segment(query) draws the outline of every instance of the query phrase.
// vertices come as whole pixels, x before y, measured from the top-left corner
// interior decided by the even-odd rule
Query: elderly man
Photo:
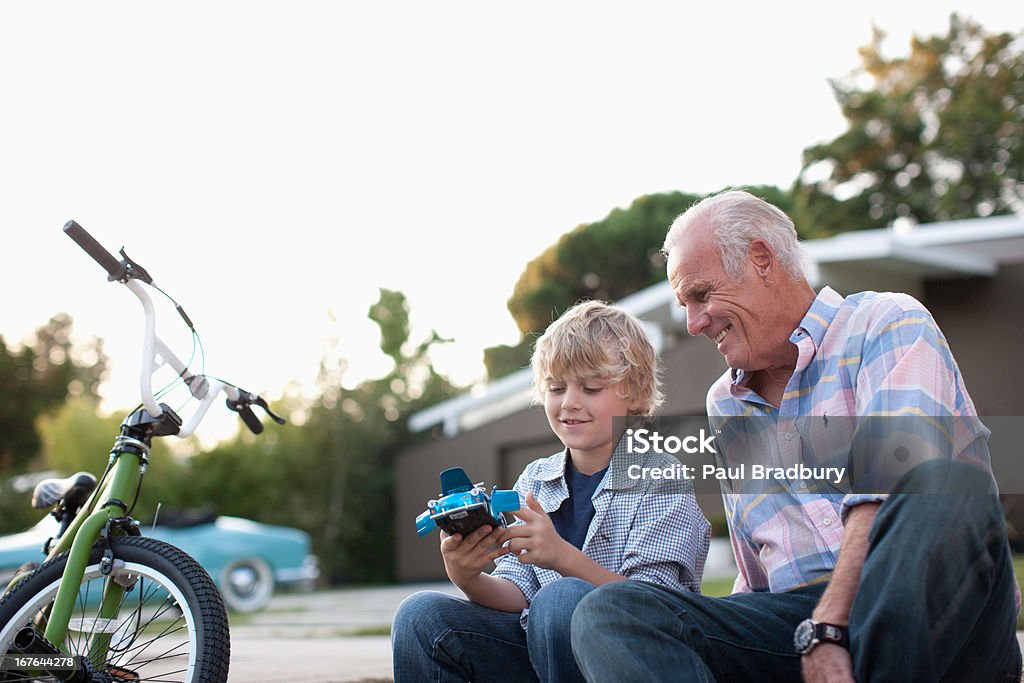
[[[908,295],[866,292],[844,298],[828,287],[816,294],[807,281],[793,223],[781,210],[744,192],[732,191],[706,198],[675,220],[666,238],[667,274],[679,303],[686,308],[688,331],[712,339],[730,368],[707,392],[709,420],[748,420],[762,431],[755,438],[724,443],[717,456],[727,465],[738,461],[792,462],[810,452],[841,457],[862,475],[835,487],[828,483],[779,480],[722,484],[730,535],[740,572],[731,596],[715,599],[635,582],[600,587],[579,604],[572,621],[572,650],[588,681],[797,681],[990,681],[1019,680],[1022,665],[1014,627],[1020,602],[1001,513],[988,463],[987,430],[980,422],[943,335],[926,309]],[[870,419],[904,416],[913,423],[868,430]],[[911,447],[891,448],[893,431],[906,432]],[[917,464],[897,478],[887,463]],[[847,441],[832,438],[847,428]]]

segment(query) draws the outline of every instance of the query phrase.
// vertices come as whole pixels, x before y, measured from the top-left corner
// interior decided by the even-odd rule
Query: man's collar
[[[817,295],[801,322],[791,335],[790,341],[796,344],[806,335],[812,340],[816,348],[820,346],[825,335],[844,301],[842,296],[826,285]]]
[[[798,344],[806,338],[810,339],[816,348],[820,347],[825,335],[843,303],[845,298],[829,287],[825,285],[815,297],[811,305],[798,326],[792,333],[789,339],[791,343]],[[739,369],[730,369],[732,384],[735,387],[743,386],[751,374]]]

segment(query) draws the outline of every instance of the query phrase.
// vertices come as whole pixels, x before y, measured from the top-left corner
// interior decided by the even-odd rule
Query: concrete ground
[[[253,615],[231,615],[232,650],[229,680],[249,683],[390,681],[392,676],[390,640],[387,631],[396,608],[404,597],[419,590],[429,589],[461,594],[449,582],[323,591],[275,596],[266,611]]]
[[[321,591],[305,594],[287,594],[275,596],[266,611],[251,615],[231,615],[232,647],[230,680],[249,683],[277,683],[296,681],[309,681],[315,683],[365,681],[390,681],[392,676],[390,641],[387,633],[395,610],[403,598],[419,590],[430,589],[461,595],[460,591],[448,582]],[[704,574],[706,578],[736,575],[728,539],[713,539]]]
[[[392,680],[390,639],[387,634],[395,609],[406,596],[423,589],[439,590],[456,595],[462,594],[448,582],[439,583],[330,590],[304,594],[287,594],[275,596],[266,610],[255,615],[231,615],[232,652],[229,681],[241,683],[335,683],[348,682],[377,683]],[[706,578],[736,575],[727,542],[725,547],[712,549],[705,574]],[[1018,639],[1024,647],[1024,632],[1018,632]]]

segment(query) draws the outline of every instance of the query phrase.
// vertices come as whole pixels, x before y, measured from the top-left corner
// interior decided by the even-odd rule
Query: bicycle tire
[[[99,619],[95,613],[106,577],[99,568],[105,545],[98,543],[92,550],[70,623],[65,649],[70,654],[86,655],[89,638],[95,634],[109,634],[112,645],[103,661],[91,661],[94,670],[115,673],[113,681],[180,681],[184,683],[226,683],[230,656],[230,638],[226,611],[221,596],[209,575],[194,559],[176,547],[156,539],[141,537],[115,537],[110,540],[115,560],[112,575],[131,586],[125,593],[117,620]],[[45,628],[45,620],[60,584],[68,556],[65,552],[43,564],[0,599],[0,654],[8,654],[15,633],[35,619],[41,619],[40,629]],[[9,672],[0,672],[0,681],[51,681],[56,679],[22,676]]]

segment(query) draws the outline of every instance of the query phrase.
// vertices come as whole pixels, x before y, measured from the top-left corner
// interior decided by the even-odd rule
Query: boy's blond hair
[[[533,397],[538,404],[543,402],[546,379],[554,377],[566,380],[576,378],[601,378],[610,381],[618,396],[626,400],[630,407],[630,415],[652,416],[664,400],[660,385],[658,356],[638,319],[622,309],[600,301],[585,301],[575,305],[549,326],[536,343],[531,362],[533,373]]]

